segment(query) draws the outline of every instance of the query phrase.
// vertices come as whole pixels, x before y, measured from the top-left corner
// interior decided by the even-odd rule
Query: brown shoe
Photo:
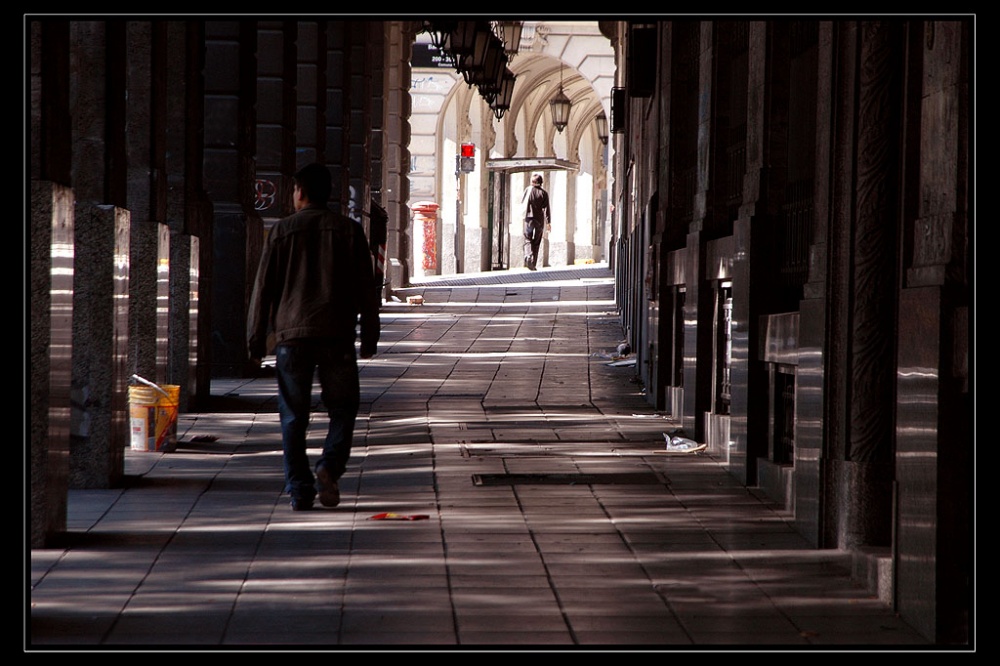
[[[318,485],[318,497],[321,504],[326,507],[334,507],[338,505],[340,501],[339,483],[333,479],[324,465],[320,465],[317,469],[316,474]]]

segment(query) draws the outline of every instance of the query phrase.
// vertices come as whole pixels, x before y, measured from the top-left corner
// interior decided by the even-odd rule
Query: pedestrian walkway
[[[159,649],[468,650],[752,650],[925,649],[928,643],[878,600],[851,582],[848,553],[810,548],[793,527],[790,515],[753,489],[744,488],[708,453],[667,453],[663,434],[677,425],[648,406],[634,368],[611,358],[622,338],[609,268],[597,265],[424,279],[383,306],[379,354],[360,363],[363,402],[352,459],[342,483],[340,506],[293,513],[282,490],[281,444],[274,376],[213,381],[210,411],[180,415],[178,449],[169,453],[126,452],[127,483],[120,489],[70,491],[66,542],[30,552],[30,619],[26,624],[27,650]],[[317,389],[310,454],[317,455],[325,427]],[[422,306],[406,301],[422,294]]]

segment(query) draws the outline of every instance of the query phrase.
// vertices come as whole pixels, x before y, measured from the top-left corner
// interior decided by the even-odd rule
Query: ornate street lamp
[[[481,95],[490,105],[499,91],[502,81],[502,76],[508,60],[504,54],[502,41],[498,37],[492,36],[489,43],[482,68],[473,75],[473,81],[478,87]]]
[[[434,46],[439,50],[443,50],[447,43],[449,35],[457,26],[457,21],[423,21],[423,31],[428,33]]]
[[[502,31],[505,53],[509,59],[518,54],[524,22],[522,21],[500,21]]]
[[[553,123],[557,130],[561,133],[568,123],[571,106],[571,100],[563,93],[562,78],[562,64],[560,67],[560,83],[559,90],[555,96],[549,102]]]
[[[511,105],[516,77],[508,68],[505,68],[502,74],[500,88],[490,105],[497,120],[500,121]]]
[[[458,68],[469,87],[477,82],[477,77],[481,77],[487,56],[491,48],[492,40],[496,39],[487,21],[475,21],[475,25],[471,51],[467,54],[457,58]]]
[[[473,21],[458,21],[454,23],[445,40],[445,48],[452,54],[456,67],[460,66],[462,58],[466,56],[471,55],[474,49],[477,29],[477,22]]]
[[[602,110],[595,119],[597,135],[602,144],[606,146],[609,137],[608,124],[608,120],[604,111]]]

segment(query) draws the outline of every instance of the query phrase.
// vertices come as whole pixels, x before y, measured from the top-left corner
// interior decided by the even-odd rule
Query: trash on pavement
[[[368,520],[395,520],[412,521],[429,519],[429,515],[421,514],[416,514],[406,515],[388,512],[386,513],[382,513],[376,514],[368,518]]]
[[[668,433],[663,433],[666,443],[666,447],[665,452],[670,453],[695,453],[706,449],[707,445],[679,435],[672,435]]]

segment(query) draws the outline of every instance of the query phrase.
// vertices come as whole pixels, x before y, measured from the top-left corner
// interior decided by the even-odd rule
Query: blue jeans
[[[314,375],[318,374],[321,391],[321,398],[329,417],[329,424],[321,455],[316,467],[325,466],[334,480],[338,479],[344,474],[351,451],[354,429],[360,402],[360,385],[356,355],[353,345],[348,348],[322,340],[299,340],[294,343],[278,345],[275,351],[278,389],[278,404],[283,441],[285,489],[293,498],[310,500],[316,496],[315,477],[307,456],[306,437],[310,416]]]

